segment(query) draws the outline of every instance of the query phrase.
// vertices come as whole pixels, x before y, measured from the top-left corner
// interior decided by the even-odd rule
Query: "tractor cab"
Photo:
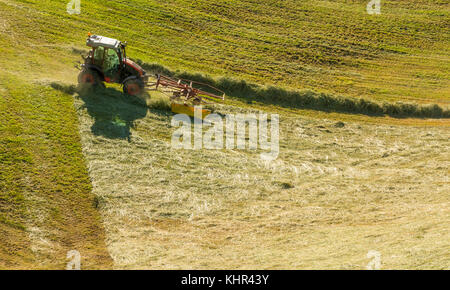
[[[135,95],[141,93],[148,78],[145,71],[137,64],[126,57],[126,42],[121,42],[118,40],[102,36],[89,34],[86,45],[91,48],[83,66],[83,70],[80,74],[79,81],[81,83],[95,84],[104,81],[108,83],[118,83],[124,85],[124,92],[131,95]]]
[[[113,82],[117,81],[120,77],[120,72],[123,67],[124,63],[124,59],[126,58],[125,51],[126,44],[114,39],[101,36],[94,35],[87,38],[87,46],[92,47],[92,50],[90,51],[89,60],[91,64],[96,66],[100,69],[104,76],[105,82]]]

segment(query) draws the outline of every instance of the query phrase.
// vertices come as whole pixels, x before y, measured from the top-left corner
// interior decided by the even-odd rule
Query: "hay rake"
[[[151,91],[152,90],[161,92],[169,96],[172,102],[171,107],[173,112],[194,116],[194,110],[193,106],[208,104],[208,101],[223,101],[225,98],[225,93],[222,91],[210,85],[204,83],[183,79],[175,79],[163,75],[157,74],[152,81],[149,80],[146,85],[146,89]],[[204,109],[202,111],[202,118],[208,115],[211,111]]]
[[[152,82],[149,81],[145,87],[149,90],[156,90],[168,94],[172,101],[181,101],[185,103],[189,103],[194,105],[207,104],[206,100],[217,101],[225,99],[225,93],[218,89],[207,84],[184,79],[175,79],[162,75],[158,74],[154,77],[157,78]]]

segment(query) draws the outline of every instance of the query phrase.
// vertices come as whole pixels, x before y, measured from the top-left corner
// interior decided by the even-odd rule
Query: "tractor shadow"
[[[88,114],[94,119],[94,123],[91,128],[91,132],[97,136],[101,136],[112,139],[126,139],[130,142],[131,134],[131,129],[134,125],[134,121],[143,118],[147,115],[148,108],[142,102],[138,97],[128,96],[113,88],[106,88],[101,87],[89,90],[83,89],[78,89],[78,94],[84,103],[83,107],[87,109]]]
[[[70,86],[70,87],[52,82],[51,86],[56,89],[66,93],[77,93],[79,98],[84,102],[81,108],[86,108],[89,115],[94,119],[94,123],[91,127],[91,132],[97,136],[102,136],[111,139],[125,139],[130,141],[131,135],[131,130],[134,126],[134,122],[147,116],[148,109],[140,98],[126,95],[114,88],[101,86],[89,89],[84,89],[80,87]]]

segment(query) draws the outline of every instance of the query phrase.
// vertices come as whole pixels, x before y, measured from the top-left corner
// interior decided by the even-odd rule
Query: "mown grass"
[[[266,162],[260,159],[259,150],[177,150],[171,147],[171,136],[175,129],[170,126],[171,114],[165,109],[149,109],[143,114],[134,114],[143,107],[120,96],[112,96],[106,88],[97,92],[95,101],[87,101],[83,92],[74,96],[80,123],[82,141],[94,185],[93,191],[98,197],[108,236],[108,248],[115,262],[115,268],[123,269],[364,269],[370,260],[366,256],[368,251],[375,250],[382,254],[382,269],[447,269],[448,211],[448,185],[446,181],[448,153],[441,150],[449,146],[448,127],[421,127],[339,122],[284,113],[283,108],[272,108],[266,113],[280,113],[280,155],[276,161]],[[117,116],[137,116],[121,119],[130,123],[126,139],[119,135],[98,134],[99,130],[111,133],[111,122],[98,123],[99,117],[113,122]],[[251,104],[245,107],[217,105],[214,111],[219,114],[258,113]]]

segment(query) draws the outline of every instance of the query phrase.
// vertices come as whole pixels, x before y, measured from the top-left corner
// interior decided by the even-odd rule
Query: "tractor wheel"
[[[142,94],[144,90],[144,84],[142,80],[135,78],[128,80],[123,84],[123,92],[128,95],[133,96],[138,96]]]
[[[98,73],[92,70],[86,69],[88,70],[84,70],[79,74],[78,79],[78,83],[81,85],[85,86],[92,87],[96,86],[101,83]]]

